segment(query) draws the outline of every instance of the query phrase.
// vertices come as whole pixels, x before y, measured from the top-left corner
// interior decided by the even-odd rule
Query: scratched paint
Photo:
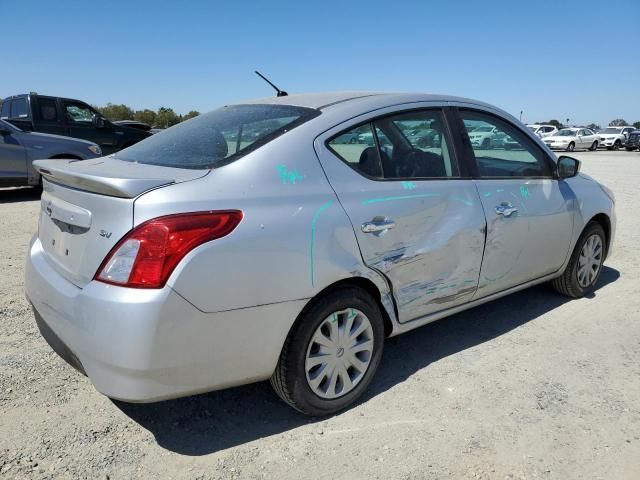
[[[315,234],[316,224],[320,214],[330,207],[334,200],[330,200],[324,204],[317,210],[312,219],[311,226],[310,252],[310,272],[311,286],[314,287],[314,250]]]
[[[521,186],[520,187],[520,191],[521,197],[524,199],[528,199],[526,198],[530,197],[530,192],[527,186],[525,185]]]
[[[403,181],[402,184],[403,188],[407,190],[411,190],[416,188],[416,186],[413,182],[409,181]]]
[[[304,179],[304,176],[300,174],[297,170],[291,170],[286,167],[287,166],[282,164],[277,166],[277,168],[282,184],[296,184],[296,182],[299,182]]]
[[[382,202],[391,201],[410,199],[421,198],[441,196],[439,193],[426,193],[424,194],[419,194],[399,196],[380,197],[366,200],[362,201],[363,206],[364,205]]]

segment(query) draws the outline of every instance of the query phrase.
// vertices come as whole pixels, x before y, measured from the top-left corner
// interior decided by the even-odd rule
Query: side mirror
[[[566,156],[560,156],[557,163],[558,169],[558,175],[561,179],[574,177],[578,174],[580,167],[580,161],[572,157]]]

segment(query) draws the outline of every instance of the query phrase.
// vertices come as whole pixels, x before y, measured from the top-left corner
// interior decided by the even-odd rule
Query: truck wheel
[[[367,388],[373,377],[381,359],[384,341],[384,325],[379,307],[368,293],[356,287],[343,287],[332,291],[317,300],[301,316],[287,338],[275,371],[270,380],[272,387],[281,399],[297,410],[308,415],[320,416],[334,413],[352,404]]]

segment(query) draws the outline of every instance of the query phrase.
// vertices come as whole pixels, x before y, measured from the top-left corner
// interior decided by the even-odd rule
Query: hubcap
[[[591,286],[598,274],[602,264],[603,254],[603,245],[601,237],[596,234],[589,236],[582,247],[578,263],[577,276],[579,285],[584,288]]]
[[[308,385],[315,394],[324,399],[334,399],[342,396],[354,389],[364,376],[371,362],[374,344],[373,328],[368,318],[359,310],[351,308],[335,312],[323,320],[313,335],[309,344],[305,360],[305,369]]]

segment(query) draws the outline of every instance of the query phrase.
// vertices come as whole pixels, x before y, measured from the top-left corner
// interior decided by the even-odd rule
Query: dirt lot
[[[611,186],[617,195],[618,229],[614,256],[610,259],[594,296],[569,302],[542,285],[441,321],[388,341],[381,368],[366,398],[357,406],[330,419],[310,419],[297,414],[278,400],[265,383],[152,405],[130,405],[114,402],[96,392],[89,381],[59,359],[39,336],[23,294],[23,265],[27,243],[36,227],[38,200],[29,190],[0,190],[0,477],[7,478],[305,478],[311,479],[534,478],[640,478],[640,220],[637,193],[640,182],[640,152],[588,152],[574,154],[583,160],[583,170]]]

